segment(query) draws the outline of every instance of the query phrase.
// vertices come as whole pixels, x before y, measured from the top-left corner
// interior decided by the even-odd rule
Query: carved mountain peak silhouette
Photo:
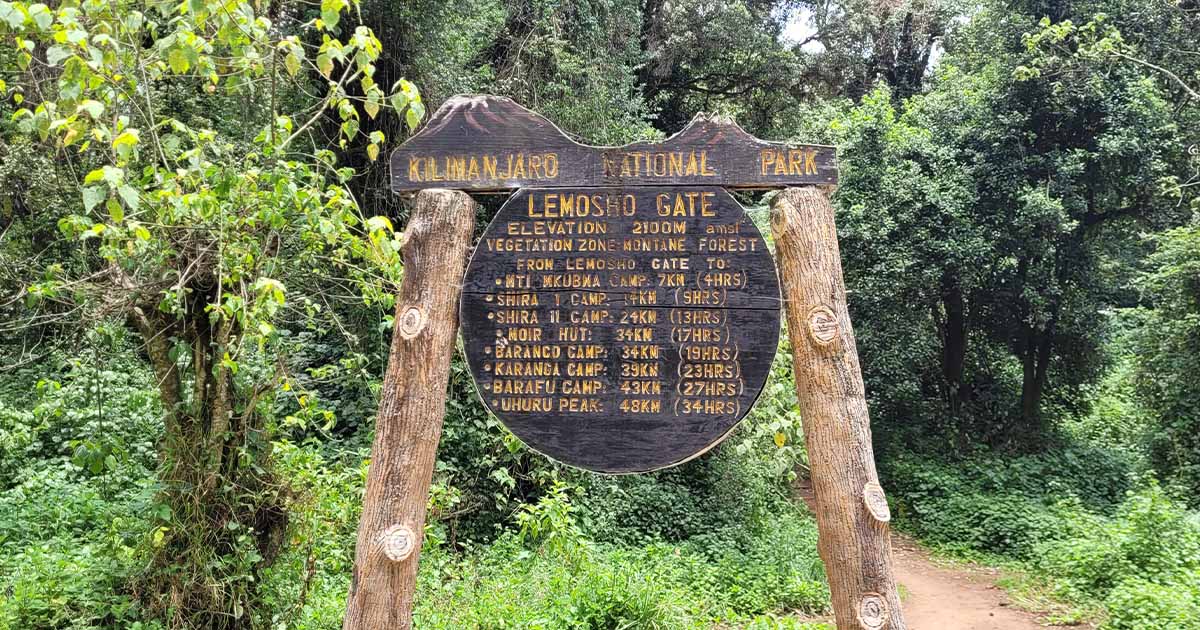
[[[413,142],[422,137],[449,134],[468,138],[474,136],[506,136],[511,135],[530,141],[570,142],[569,138],[555,125],[543,116],[524,107],[509,98],[489,95],[457,95],[446,100],[433,115],[426,126],[405,144]]]

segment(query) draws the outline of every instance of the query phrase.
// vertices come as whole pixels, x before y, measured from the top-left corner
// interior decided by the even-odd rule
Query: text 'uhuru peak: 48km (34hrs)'
[[[468,362],[482,401],[513,433],[534,449],[569,465],[610,473],[643,472],[677,464],[703,453],[721,440],[751,408],[767,378],[779,337],[780,291],[773,259],[760,232],[726,188],[767,188],[836,182],[836,160],[832,147],[774,143],[756,139],[732,123],[699,117],[680,133],[659,144],[640,143],[619,147],[592,147],[573,142],[546,119],[504,98],[459,96],[439,110],[424,129],[392,154],[392,188],[399,192],[438,187],[487,192],[518,191],[506,201],[475,248],[463,282],[460,318]]]

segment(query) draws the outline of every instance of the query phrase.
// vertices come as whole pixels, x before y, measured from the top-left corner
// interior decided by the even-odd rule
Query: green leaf
[[[226,352],[223,357],[221,361],[221,365],[229,370],[232,374],[236,375],[239,367],[237,363],[231,359],[230,355]]]
[[[150,232],[144,227],[139,225],[134,228],[134,234],[137,239],[143,241],[148,241],[151,237]]]
[[[29,17],[33,19],[39,30],[48,30],[53,23],[54,17],[47,5],[40,3],[32,4],[28,9]]]
[[[421,119],[421,115],[411,106],[406,112],[406,121],[410,130],[415,130]]]
[[[112,143],[113,148],[121,158],[128,159],[139,142],[140,136],[138,129],[126,129],[115,138]]]
[[[371,161],[377,160],[379,152],[379,148],[378,144],[371,143],[367,146],[366,150],[368,157]]]
[[[115,198],[109,197],[106,201],[105,205],[109,215],[112,216],[123,216],[123,211],[119,203]],[[94,232],[98,225],[102,231],[105,226],[102,224],[98,224],[93,227]],[[98,230],[96,234],[99,234]]]
[[[118,186],[118,193],[127,206],[132,210],[137,211],[139,204],[139,197],[138,192],[132,187],[127,185]],[[113,221],[119,221],[121,220],[113,216]]]
[[[101,178],[114,187],[120,184],[124,178],[124,170],[120,168],[106,165],[101,168]],[[85,183],[90,183],[88,178],[91,178],[96,171],[92,171],[85,179]]]
[[[329,78],[333,69],[333,62],[332,57],[329,53],[323,52],[318,55],[316,61],[318,69],[324,77]]]
[[[390,98],[391,104],[397,113],[404,110],[407,106],[409,101],[409,96],[401,91],[394,91]]]
[[[104,104],[98,101],[89,99],[81,102],[77,107],[77,111],[85,111],[94,120],[98,120],[103,113],[104,109]]]
[[[73,52],[68,49],[61,46],[51,46],[46,53],[47,65],[54,66],[58,65],[63,60],[73,55]]]
[[[186,73],[190,67],[190,62],[186,53],[181,46],[174,46],[168,52],[168,63],[172,71],[178,74]]]
[[[324,23],[326,28],[332,28],[336,27],[340,20],[340,13],[345,4],[345,0],[322,0],[321,5],[321,18]]]
[[[0,20],[8,24],[11,29],[18,29],[24,24],[24,15],[18,10],[17,10],[11,2],[0,0]]]
[[[374,232],[382,230],[389,232],[394,232],[394,228],[392,222],[385,216],[372,216],[367,221],[367,225],[370,232]]]
[[[83,201],[85,209],[90,212],[92,209],[107,197],[108,190],[101,186],[92,186],[83,188]]]
[[[285,58],[284,62],[285,68],[290,76],[296,76],[301,66],[302,58],[302,50],[298,47],[294,47],[291,51]]]
[[[139,11],[130,11],[124,15],[123,22],[127,30],[133,33],[135,33],[140,30],[144,22],[144,15]]]

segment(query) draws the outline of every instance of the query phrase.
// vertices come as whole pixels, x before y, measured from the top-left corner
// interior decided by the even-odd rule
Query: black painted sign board
[[[483,401],[517,437],[536,450],[571,465],[607,473],[643,472],[677,464],[699,455],[720,441],[750,409],[766,380],[778,342],[780,293],[773,259],[756,227],[731,195],[719,186],[660,186],[521,189],[505,203],[478,244],[465,275],[459,314],[468,362]]]
[[[662,142],[605,147],[578,144],[547,119],[503,97],[459,95],[448,100],[421,130],[391,154],[391,189],[399,194],[438,188],[484,193],[513,192],[478,243],[464,278],[459,318],[469,365],[483,403],[520,439],[537,451],[573,466],[608,473],[645,472],[681,463],[708,450],[726,436],[753,405],[767,378],[779,338],[780,292],[774,261],[761,235],[728,190],[836,184],[838,162],[833,147],[756,139],[728,119],[698,116],[681,131]]]
[[[419,132],[394,151],[390,158],[392,191],[407,192],[431,188],[445,188],[476,192],[502,192],[527,187],[572,187],[693,185],[720,186],[729,189],[763,189],[835,183],[837,178],[836,154],[831,146],[770,142],[755,138],[729,120],[699,116],[677,134],[660,143],[636,143],[619,147],[588,146],[575,142],[545,118],[506,98],[491,96],[457,96],[448,100]]]

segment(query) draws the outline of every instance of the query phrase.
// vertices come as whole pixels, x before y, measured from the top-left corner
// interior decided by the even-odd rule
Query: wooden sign
[[[596,147],[576,143],[547,119],[505,98],[492,96],[459,96],[449,99],[417,134],[408,140],[391,155],[391,189],[397,192],[442,188],[484,192],[508,191],[526,187],[590,187],[644,185],[714,185],[732,189],[757,189],[835,183],[838,175],[834,147],[764,141],[753,137],[730,120],[698,116],[683,130],[661,143],[636,143],[620,147]]]
[[[773,259],[760,234],[738,203],[723,188],[704,186],[522,189],[505,203],[478,244],[465,274],[460,316],[468,362],[484,403],[528,446],[562,462],[595,471],[619,473],[647,471],[684,462],[714,446],[749,411],[766,380],[779,339],[780,291]]]

